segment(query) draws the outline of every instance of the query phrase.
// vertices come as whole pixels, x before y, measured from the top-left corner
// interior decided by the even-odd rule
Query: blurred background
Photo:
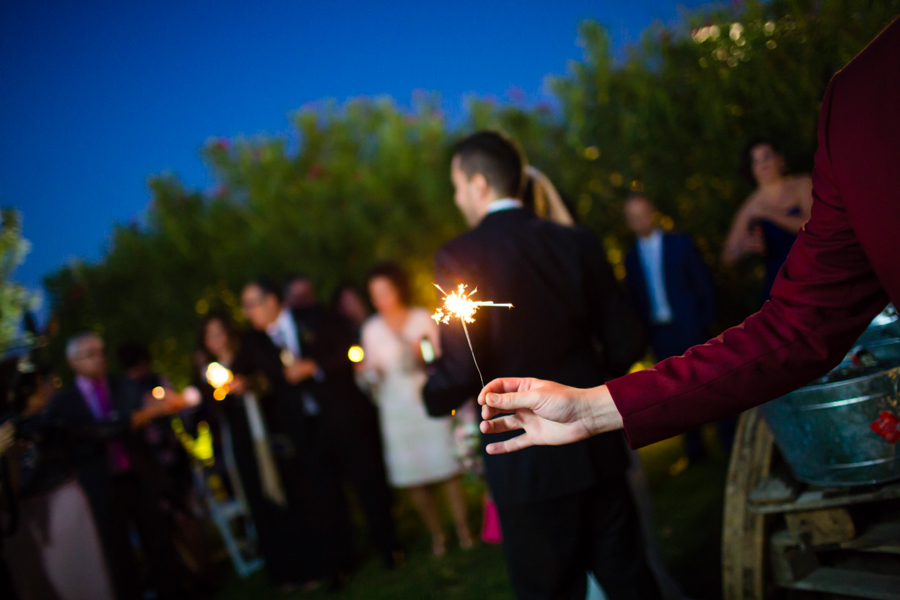
[[[396,260],[411,272],[418,302],[433,307],[432,257],[436,248],[466,228],[452,200],[449,167],[452,142],[477,129],[497,128],[517,138],[531,162],[551,178],[575,217],[600,237],[618,277],[624,276],[623,256],[633,239],[621,216],[622,201],[631,191],[644,191],[662,211],[662,227],[691,233],[713,272],[720,305],[717,332],[740,321],[756,309],[764,272],[761,258],[725,271],[717,260],[734,213],[755,185],[740,168],[747,143],[761,137],[778,140],[790,172],[811,172],[819,108],[828,80],[900,12],[900,0],[784,0],[713,3],[644,0],[639,2],[481,3],[274,2],[1,3],[0,16],[0,206],[16,209],[4,213],[2,238],[2,350],[23,344],[22,313],[33,310],[59,373],[67,373],[62,348],[70,335],[87,329],[101,334],[110,348],[136,339],[150,347],[154,369],[181,387],[189,382],[198,321],[212,311],[225,311],[241,322],[238,293],[248,279],[261,273],[280,279],[303,270],[326,298],[342,281],[360,282],[374,261]],[[663,558],[686,594],[699,599],[721,597],[719,553],[726,453],[718,450],[705,462],[684,469],[677,439],[643,449]],[[499,547],[482,545],[469,553],[451,553],[442,563],[411,555],[405,570],[385,572],[366,564],[339,597],[511,598]],[[220,598],[260,598],[275,593],[258,574],[243,581],[230,574]],[[402,536],[413,547],[429,544],[417,524],[400,519]],[[474,519],[480,511],[481,485],[474,477],[468,484]]]

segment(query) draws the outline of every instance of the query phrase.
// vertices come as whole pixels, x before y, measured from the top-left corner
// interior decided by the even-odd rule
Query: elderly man
[[[103,340],[96,334],[84,333],[71,338],[66,348],[67,359],[76,376],[74,385],[58,394],[47,408],[46,421],[72,431],[71,457],[75,465],[78,478],[87,496],[106,550],[118,596],[129,599],[141,597],[141,571],[131,539],[131,526],[137,529],[143,551],[150,568],[149,587],[156,588],[161,598],[176,596],[178,566],[175,560],[176,552],[164,535],[166,528],[158,505],[160,482],[164,476],[150,454],[146,452],[136,431],[157,417],[174,413],[185,406],[179,394],[170,393],[161,401],[135,397],[123,388],[121,380],[108,376]]]

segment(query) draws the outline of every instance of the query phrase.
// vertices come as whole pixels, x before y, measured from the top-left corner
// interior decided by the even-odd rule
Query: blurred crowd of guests
[[[328,306],[319,302],[311,278],[298,274],[281,285],[262,277],[248,281],[239,296],[245,329],[241,331],[229,313],[210,313],[199,323],[193,387],[180,391],[154,370],[146,347],[130,344],[118,348],[119,375],[109,375],[103,339],[95,333],[79,334],[67,342],[66,357],[74,378],[67,388],[36,354],[7,361],[8,414],[0,417],[2,552],[0,592],[16,598],[194,598],[212,594],[216,588],[204,518],[204,493],[237,496],[245,502],[270,583],[287,590],[344,585],[355,566],[354,525],[347,493],[350,489],[363,515],[370,540],[387,568],[395,568],[405,559],[394,524],[394,490],[404,489],[431,536],[434,556],[445,554],[449,542],[438,510],[439,496],[445,496],[460,548],[472,546],[451,419],[445,415],[471,399],[475,382],[467,349],[451,340],[451,351],[466,350],[450,371],[432,371],[446,347],[428,310],[413,305],[408,275],[395,263],[373,267],[365,283],[368,299],[353,285],[340,285]],[[459,205],[473,226],[471,255],[458,257],[469,268],[488,260],[489,240],[507,240],[485,272],[498,267],[490,285],[505,281],[502,270],[533,260],[512,286],[499,292],[530,298],[511,314],[517,326],[504,334],[503,357],[482,357],[493,370],[554,369],[577,378],[595,366],[588,330],[567,329],[569,311],[605,311],[607,348],[633,348],[616,368],[625,368],[645,351],[644,338],[627,327],[631,309],[641,322],[656,360],[676,355],[706,340],[717,315],[711,272],[689,235],[664,231],[650,195],[635,191],[624,203],[624,216],[637,241],[625,258],[626,284],[632,308],[625,312],[563,301],[566,272],[546,252],[546,243],[569,248],[576,263],[583,251],[596,261],[596,281],[604,282],[587,301],[608,302],[614,282],[599,246],[582,235],[557,192],[541,173],[527,166],[524,203],[496,183],[506,147],[489,137],[461,146],[453,167]],[[569,526],[573,549],[586,530],[618,540],[595,521],[536,524],[532,509],[584,481],[607,478],[605,488],[583,500],[614,505],[630,494],[608,473],[625,468],[624,445],[619,437],[590,442],[589,460],[575,446],[522,452],[487,466],[491,494],[498,496],[514,586],[523,598],[527,579],[547,566],[540,547]],[[721,258],[728,265],[750,253],[764,254],[769,286],[810,209],[809,178],[785,176],[783,157],[772,143],[762,140],[748,148],[747,165],[758,187],[737,214]],[[491,159],[479,164],[488,184],[484,211],[460,195],[473,176],[465,170],[466,153]],[[211,453],[199,457],[181,438],[198,439],[205,431],[211,434]],[[530,231],[523,210],[567,228]],[[685,437],[688,459],[699,460],[705,451],[698,432]],[[721,444],[729,448],[731,423],[720,423]],[[228,375],[218,384],[208,376],[212,364]],[[203,488],[211,472],[220,475],[220,489]],[[487,498],[486,518],[498,518],[492,498]],[[558,365],[547,358],[556,347],[561,352]],[[422,398],[431,372],[430,399]],[[535,314],[543,314],[543,326],[533,326]],[[480,351],[492,346],[485,337]]]
[[[208,564],[209,545],[200,520],[204,514],[193,471],[204,461],[179,442],[179,430],[193,440],[203,425],[212,432],[213,460],[225,491],[245,500],[269,581],[285,590],[344,585],[355,564],[353,522],[346,490],[351,489],[364,516],[371,541],[388,569],[404,561],[393,521],[394,488],[408,489],[411,501],[432,536],[434,556],[445,554],[447,541],[438,510],[439,491],[446,495],[461,548],[472,546],[451,419],[428,417],[420,393],[426,377],[422,340],[439,353],[438,329],[424,308],[411,307],[408,275],[397,265],[383,264],[373,269],[366,283],[377,314],[370,316],[369,304],[355,287],[345,284],[334,294],[333,307],[317,303],[311,281],[300,274],[280,287],[264,277],[248,282],[241,293],[241,310],[248,326],[241,332],[229,313],[211,313],[200,322],[193,386],[181,393],[151,369],[151,357],[144,346],[127,344],[117,350],[121,376],[109,376],[103,339],[92,332],[74,336],[65,348],[74,384],[59,390],[59,378],[30,356],[8,362],[11,411],[0,428],[0,450],[3,454],[5,535],[3,545],[7,590],[15,589],[18,598],[194,598],[217,589]],[[228,383],[214,388],[206,374],[213,362],[230,373]],[[235,467],[229,480],[226,465]]]

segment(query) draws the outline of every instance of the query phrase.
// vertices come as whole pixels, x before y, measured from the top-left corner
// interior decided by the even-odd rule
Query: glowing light
[[[460,284],[456,292],[448,295],[438,284],[433,284],[444,296],[444,306],[437,309],[432,318],[438,323],[448,324],[451,318],[459,318],[462,324],[483,388],[484,380],[477,362],[467,329],[466,323],[474,323],[474,313],[481,307],[502,307],[513,308],[513,304],[505,303],[496,303],[492,301],[474,301],[470,299],[477,291],[477,287],[470,294],[465,294],[466,284]]]
[[[222,401],[227,396],[227,392],[225,388],[218,388],[214,390],[213,396],[216,401]]]
[[[218,389],[223,387],[230,383],[233,379],[233,375],[231,371],[215,361],[214,363],[209,364],[206,371],[206,377],[209,384],[213,387]]]
[[[351,362],[358,363],[362,362],[364,358],[364,352],[362,348],[358,345],[354,345],[349,349],[348,353],[348,357]]]
[[[202,400],[202,396],[200,391],[194,386],[188,386],[182,393],[182,397],[184,398],[185,402],[188,407],[194,407],[200,404]]]
[[[176,417],[171,420],[171,426],[177,437],[186,451],[207,466],[214,465],[214,455],[211,431],[207,422],[201,421],[197,426],[197,438],[192,437],[185,429],[184,425],[180,418]]]
[[[455,416],[456,411],[454,408],[451,412],[451,415],[454,416]]]
[[[164,388],[160,386],[156,386],[158,387],[153,388],[151,393],[154,398],[160,400],[164,398],[166,393]]]
[[[474,313],[481,307],[502,307],[513,308],[513,305],[508,303],[501,304],[490,301],[475,301],[471,300],[472,296],[477,293],[477,288],[468,294],[465,293],[466,285],[461,283],[455,293],[448,294],[438,285],[434,284],[436,288],[445,295],[443,308],[438,308],[432,318],[438,323],[448,324],[451,318],[458,318],[465,323],[470,323],[474,322]]]
[[[729,37],[733,40],[737,41],[741,36],[743,32],[744,28],[742,24],[738,22],[732,23],[729,33]]]

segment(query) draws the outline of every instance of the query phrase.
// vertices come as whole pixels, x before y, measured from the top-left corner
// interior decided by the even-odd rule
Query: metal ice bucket
[[[892,444],[874,432],[869,426],[885,409],[900,416],[900,339],[896,338],[898,322],[896,311],[891,315],[881,314],[860,338],[853,350],[840,365],[827,375],[808,386],[797,390],[762,406],[763,414],[784,457],[798,480],[822,486],[847,486],[880,483],[900,478],[900,443]],[[855,363],[851,357],[864,348],[875,365],[862,366]]]

